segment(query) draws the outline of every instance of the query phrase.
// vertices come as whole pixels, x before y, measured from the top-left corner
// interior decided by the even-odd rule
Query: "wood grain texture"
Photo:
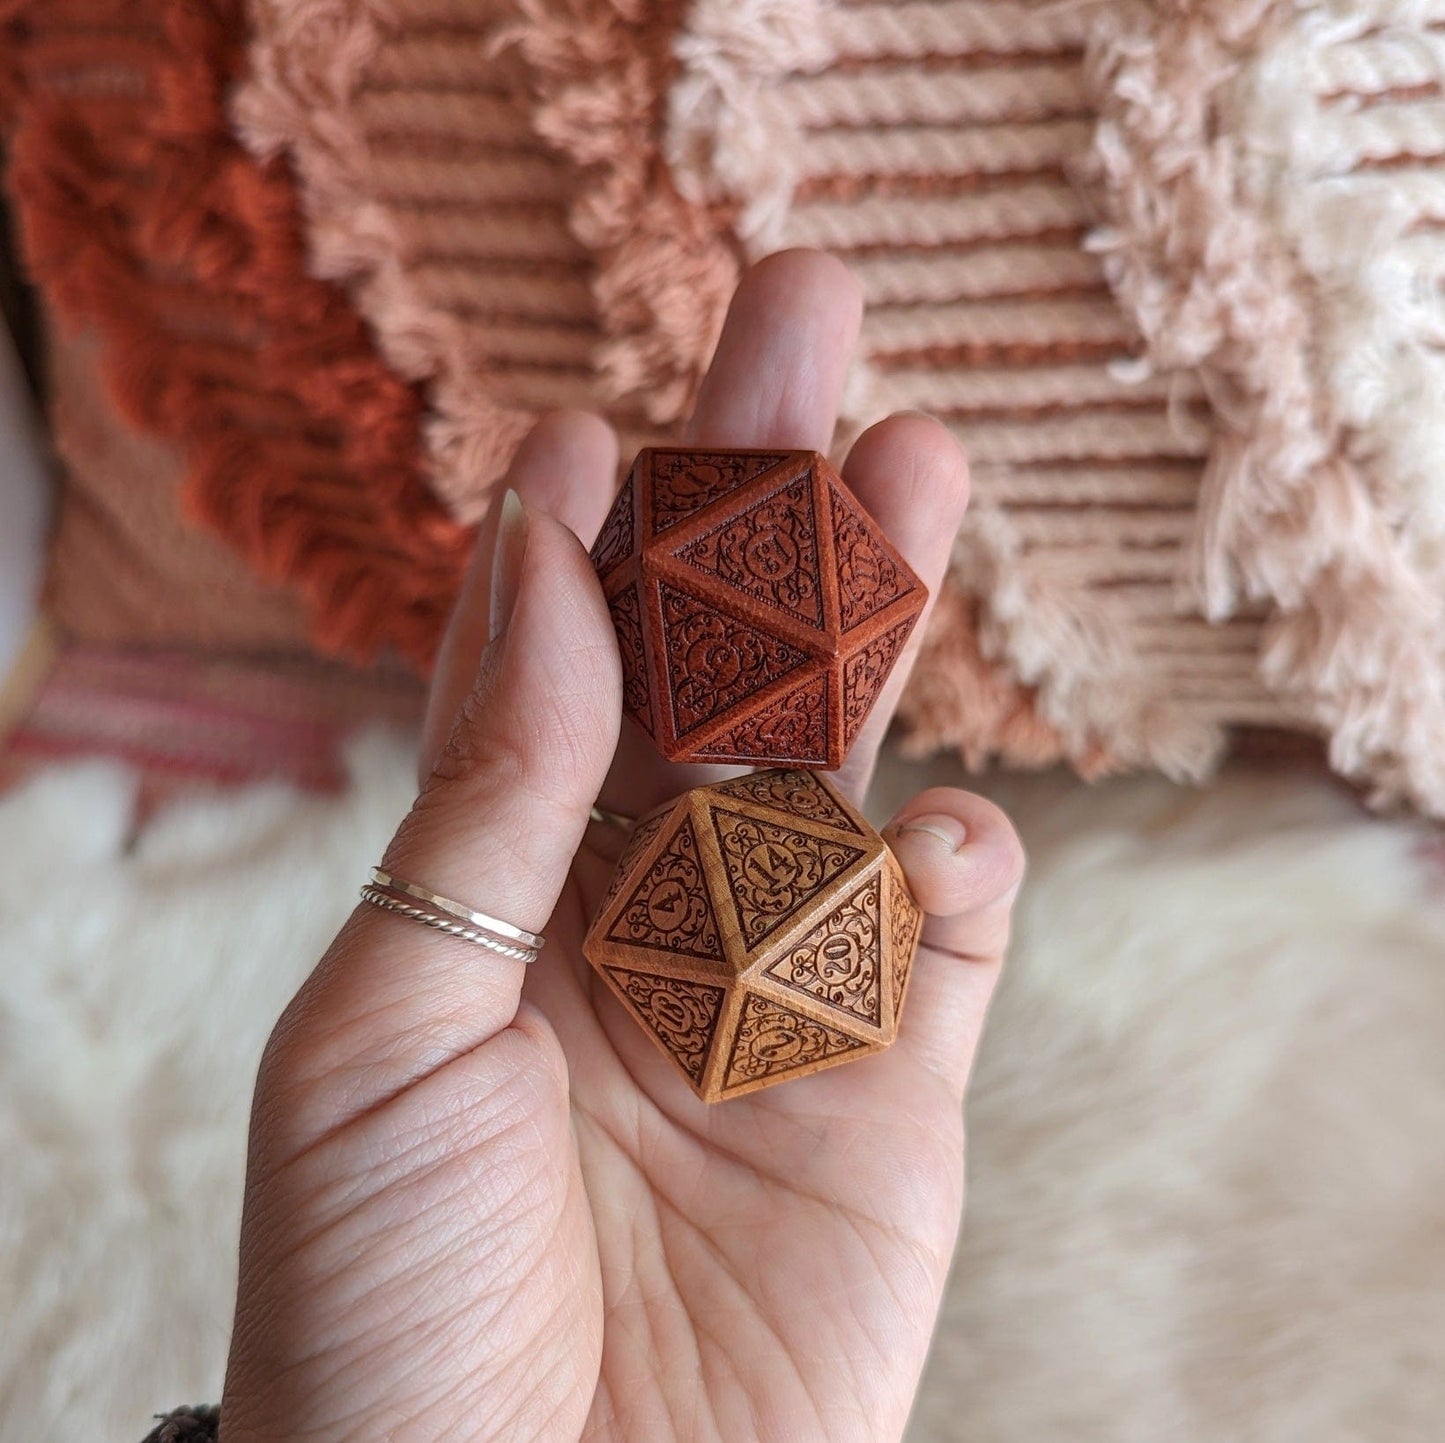
[[[591,552],[613,616],[623,666],[625,710],[670,760],[838,768],[865,721],[926,602],[927,590],[820,453],[804,451],[693,451],[649,449],[640,452]]]
[[[583,946],[588,959],[607,986],[705,1102],[720,1101],[881,1050],[894,1041],[923,919],[895,858],[877,832],[826,778],[804,770],[768,770],[688,792],[638,823]]]

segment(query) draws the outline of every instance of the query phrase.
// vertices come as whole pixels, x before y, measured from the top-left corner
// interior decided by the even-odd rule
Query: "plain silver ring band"
[[[374,906],[398,914],[527,965],[536,959],[539,950],[512,945],[462,924],[402,901],[368,884],[361,889],[361,899]]]
[[[590,821],[597,823],[613,826],[625,832],[630,831],[636,824],[637,818],[613,811],[607,810],[595,804],[590,808]]]
[[[390,891],[403,893],[464,922],[475,928],[534,951],[540,951],[545,944],[545,939],[540,935],[480,912],[475,911],[423,888],[395,877],[378,868],[372,868],[371,881],[376,886]]]

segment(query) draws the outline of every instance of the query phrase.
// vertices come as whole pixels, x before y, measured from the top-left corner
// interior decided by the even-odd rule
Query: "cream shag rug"
[[[1369,819],[1327,782],[1233,772],[1206,794],[1143,778],[1092,788],[1051,776],[1003,781],[993,790],[1016,815],[1033,859],[1016,948],[976,1080],[966,1238],[911,1437],[917,1443],[1422,1440],[1438,1438],[1445,1399],[1445,876],[1439,846],[1418,826]],[[153,1409],[218,1396],[229,1323],[245,1121],[253,1068],[271,1020],[322,948],[409,798],[410,759],[403,743],[374,737],[358,747],[353,791],[325,801],[271,788],[173,806],[135,839],[127,834],[134,778],[111,764],[57,770],[0,802],[0,1440],[139,1437]],[[897,767],[881,790],[900,797],[918,778]]]

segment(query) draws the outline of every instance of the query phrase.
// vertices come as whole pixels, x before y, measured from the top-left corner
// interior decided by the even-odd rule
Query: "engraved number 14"
[[[747,868],[752,881],[770,891],[776,891],[788,886],[795,880],[798,872],[797,862],[784,848],[772,843],[764,843],[751,849],[747,862]]]

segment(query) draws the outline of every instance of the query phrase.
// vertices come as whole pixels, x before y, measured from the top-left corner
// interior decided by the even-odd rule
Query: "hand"
[[[589,970],[579,946],[623,838],[587,820],[591,801],[634,815],[706,777],[702,769],[668,766],[634,733],[619,739],[620,673],[610,618],[585,552],[612,495],[617,443],[601,421],[569,412],[540,422],[518,454],[509,481],[527,507],[480,548],[439,661],[421,794],[386,855],[386,869],[548,937],[531,969],[393,915],[361,905],[279,1022],[264,1055],[254,1103],[236,1324],[223,1404],[225,1443],[264,1439],[786,1440],[882,1440],[901,1436],[928,1346],[960,1218],[963,1186],[962,1093],[1005,945],[1023,858],[1009,823],[987,801],[945,788],[915,798],[886,832],[928,917],[899,1041],[886,1053],[709,1108],[698,1101]],[[857,285],[836,260],[791,252],[759,264],[740,286],[689,431],[694,443],[826,449],[860,317]],[[966,464],[945,429],[906,414],[879,423],[857,440],[844,471],[850,485],[934,592],[966,502]],[[913,656],[906,655],[841,778],[860,798]]]

